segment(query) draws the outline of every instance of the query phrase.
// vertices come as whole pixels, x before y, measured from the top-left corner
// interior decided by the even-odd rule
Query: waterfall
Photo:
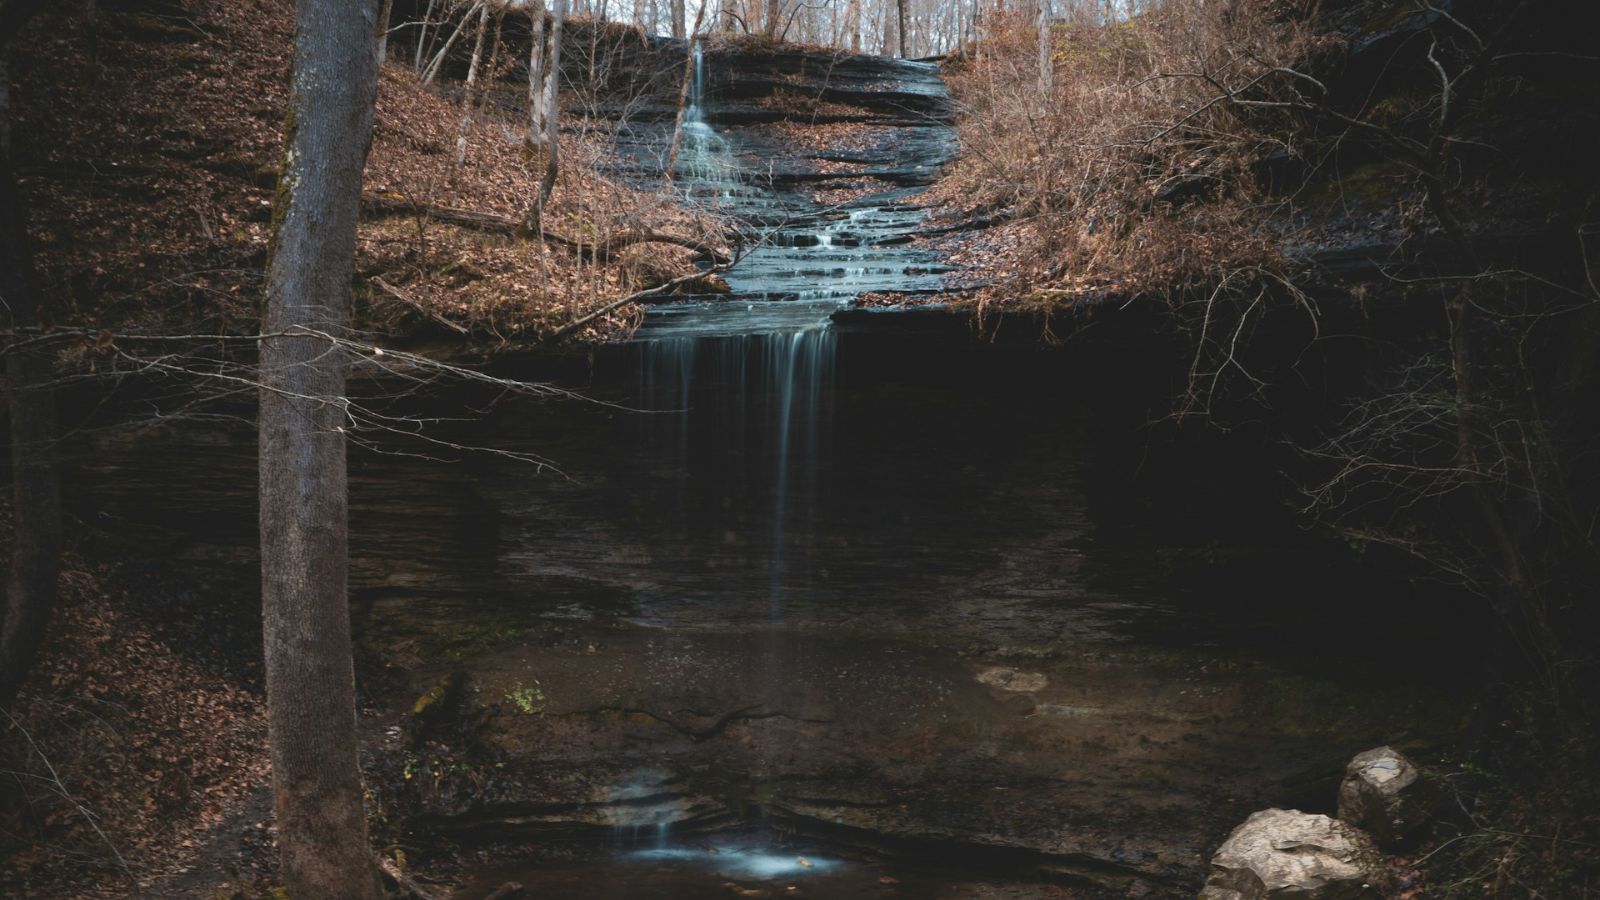
[[[689,197],[704,196],[723,198],[731,196],[736,183],[739,166],[726,139],[716,132],[705,119],[705,63],[703,46],[698,39],[691,42],[690,82],[680,125],[680,150],[675,175],[686,180],[685,186]]]
[[[640,417],[649,463],[669,502],[662,505],[676,521],[665,524],[689,543],[696,536],[728,548],[730,562],[761,569],[763,578],[747,582],[750,590],[764,590],[770,615],[778,614],[788,593],[803,588],[810,571],[810,526],[825,485],[836,336],[825,326],[759,333],[664,337],[637,343],[638,394],[650,413]]]

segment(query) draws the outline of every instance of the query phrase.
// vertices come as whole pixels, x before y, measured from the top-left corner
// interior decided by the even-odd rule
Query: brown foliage
[[[184,624],[175,622],[170,634],[153,626],[138,610],[153,598],[129,594],[116,567],[68,555],[61,578],[61,603],[48,641],[10,720],[0,720],[0,765],[7,773],[0,801],[0,893],[9,896],[121,896],[146,893],[153,880],[198,852],[201,835],[220,822],[266,779],[265,722],[260,693],[233,674],[175,648],[173,639],[201,643]]]
[[[1234,270],[1280,266],[1276,242],[1266,232],[1269,214],[1252,168],[1266,154],[1285,151],[1294,123],[1282,109],[1232,102],[1241,98],[1270,103],[1286,75],[1274,70],[1307,57],[1326,45],[1285,2],[1205,3],[1196,0],[1172,0],[1127,21],[1107,23],[1086,19],[1058,24],[1053,28],[1053,75],[1048,95],[1041,87],[1037,26],[1026,16],[994,16],[983,44],[952,62],[948,76],[961,107],[962,158],[934,193],[945,219],[1002,214],[1009,223],[955,260],[976,262],[982,275],[1002,285],[990,294],[1015,297],[1037,287],[1034,298],[1048,304],[1089,294],[1167,291],[1218,283]]]

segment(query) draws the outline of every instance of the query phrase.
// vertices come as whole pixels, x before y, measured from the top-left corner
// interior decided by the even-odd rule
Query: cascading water
[[[740,162],[740,142],[712,126],[705,54],[697,41],[691,48],[690,82],[680,125],[680,150],[673,175],[686,199],[766,232],[725,276],[731,293],[652,309],[636,337],[640,404],[654,413],[641,417],[642,438],[675,522],[661,524],[686,536],[683,546],[720,546],[719,559],[679,560],[681,566],[765,568],[767,636],[763,652],[768,690],[796,677],[786,670],[780,630],[798,625],[796,605],[818,574],[812,524],[828,482],[836,346],[830,317],[866,291],[931,291],[939,286],[939,272],[924,255],[905,246],[922,213],[904,202],[915,187],[893,187],[840,206],[823,206],[810,195],[763,182]],[[689,529],[712,530],[712,534],[689,535]]]
[[[680,128],[680,148],[674,177],[681,178],[690,199],[724,199],[732,195],[730,189],[738,185],[738,164],[726,139],[716,132],[705,119],[704,104],[705,63],[703,45],[697,40],[691,43],[690,85],[685,101]]]

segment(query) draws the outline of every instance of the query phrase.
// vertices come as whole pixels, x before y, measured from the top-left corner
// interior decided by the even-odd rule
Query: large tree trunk
[[[11,447],[14,538],[4,607],[0,615],[0,709],[9,708],[34,661],[44,637],[56,595],[60,548],[60,509],[57,477],[52,449],[56,434],[55,403],[48,360],[14,348],[5,358],[5,393],[8,406]],[[12,333],[38,325],[31,250],[27,240],[24,206],[11,158],[9,91],[5,63],[5,43],[15,31],[0,36],[0,327]]]
[[[269,717],[269,735],[282,880],[290,897],[376,900],[382,894],[368,841],[358,757],[353,660],[347,593],[348,546],[345,411],[346,364],[325,339],[298,331],[340,334],[348,327],[356,232],[364,164],[370,144],[377,77],[372,0],[298,0],[289,129],[272,258],[268,266],[264,334],[260,356],[259,481],[263,622]]]

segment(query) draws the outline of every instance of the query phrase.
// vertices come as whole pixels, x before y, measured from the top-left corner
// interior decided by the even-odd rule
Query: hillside
[[[283,0],[248,3],[152,0],[99,6],[91,17],[77,7],[54,7],[36,24],[12,65],[18,121],[16,140],[49,315],[60,324],[185,333],[250,330],[267,252],[287,87],[293,4]],[[356,267],[365,283],[356,326],[397,337],[468,332],[496,341],[550,332],[596,308],[645,287],[692,272],[694,252],[667,243],[611,247],[619,237],[652,231],[718,247],[721,230],[682,211],[672,200],[600,173],[612,160],[609,120],[573,117],[563,136],[563,172],[545,216],[547,239],[533,240],[513,234],[537,197],[543,153],[524,148],[526,111],[504,101],[505,90],[475,98],[463,166],[454,165],[461,89],[447,79],[427,89],[412,69],[395,60],[384,67],[366,189],[371,201]],[[421,206],[466,211],[475,216],[447,226],[407,211]],[[624,306],[594,325],[602,331],[626,328],[638,311]],[[604,39],[625,41],[632,32],[616,27]],[[399,291],[372,288],[374,276]],[[508,61],[495,72],[509,80]]]

